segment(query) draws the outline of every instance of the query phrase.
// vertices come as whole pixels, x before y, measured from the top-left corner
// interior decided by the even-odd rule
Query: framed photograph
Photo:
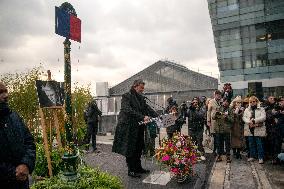
[[[46,81],[36,80],[36,85],[39,102],[41,108],[50,107],[54,107],[63,106],[64,102],[64,82],[50,81]]]

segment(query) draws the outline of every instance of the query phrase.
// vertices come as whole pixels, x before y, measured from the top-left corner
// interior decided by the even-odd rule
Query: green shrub
[[[48,170],[47,159],[45,155],[44,145],[42,144],[38,144],[37,142],[36,147],[36,161],[35,168],[33,173],[34,175],[43,177],[48,176]],[[54,148],[56,149],[53,149],[50,155],[51,155],[51,159],[52,171],[53,175],[57,175],[63,167],[62,157],[63,153],[63,148],[62,150],[58,149]]]
[[[76,181],[74,182],[68,182],[61,179],[57,176],[38,182],[33,185],[32,185],[31,189],[95,189],[122,189],[123,187],[121,180],[117,177],[113,176],[108,173],[99,171],[98,169],[95,169],[85,166],[79,169],[80,178]]]

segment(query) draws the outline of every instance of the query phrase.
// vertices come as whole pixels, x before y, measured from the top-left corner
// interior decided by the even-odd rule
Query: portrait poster
[[[36,85],[39,102],[41,108],[49,107],[62,106],[63,106],[64,102],[64,82],[50,81],[46,81],[36,80]]]

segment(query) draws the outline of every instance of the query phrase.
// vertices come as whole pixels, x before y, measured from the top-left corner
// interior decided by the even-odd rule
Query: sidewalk
[[[215,162],[211,171],[211,176],[209,179],[209,189],[218,189],[222,188],[227,189],[237,189],[242,188],[247,189],[245,188],[254,189],[279,189],[284,187],[284,170],[283,166],[277,165],[277,166],[269,164],[269,162],[265,162],[265,164],[259,164],[258,161],[251,162],[247,162],[247,158],[243,156],[241,160],[232,158],[232,162],[227,164],[225,159],[221,162]]]
[[[99,148],[101,148],[102,153],[98,154],[87,154],[86,159],[88,164],[94,167],[98,167],[103,170],[118,176],[122,179],[125,187],[128,188],[154,188],[152,189],[161,188],[198,188],[221,189],[221,188],[228,189],[276,189],[284,188],[284,167],[279,165],[272,165],[268,162],[266,162],[262,165],[258,164],[258,161],[252,162],[247,162],[247,158],[243,155],[241,160],[233,158],[231,163],[226,163],[225,159],[221,162],[216,162],[211,150],[206,149],[206,161],[196,165],[196,171],[199,175],[182,185],[178,184],[173,178],[166,178],[170,176],[164,172],[165,175],[157,175],[164,179],[160,182],[158,177],[154,182],[153,178],[157,177],[152,173],[156,172],[167,171],[166,169],[162,169],[156,164],[155,160],[149,159],[143,159],[143,166],[151,170],[152,175],[151,179],[147,178],[148,174],[139,179],[133,179],[128,177],[126,173],[127,169],[124,157],[117,154],[111,153],[111,146],[113,142],[114,135],[107,135],[105,136],[97,136],[97,141]],[[160,135],[161,139],[166,136],[166,130],[161,128]],[[183,127],[182,133],[187,134],[187,127]],[[156,146],[159,146],[159,141],[157,136],[156,141]],[[150,181],[150,183],[146,183]]]
[[[125,161],[125,157],[115,153],[112,153],[111,151],[114,135],[107,135],[105,136],[97,136],[97,146],[100,152],[101,153],[91,153],[85,154],[84,159],[86,163],[92,167],[98,167],[100,170],[108,172],[112,174],[121,178],[123,184],[126,189],[142,189],[146,188],[157,189],[184,189],[193,188],[198,189],[205,188],[205,186],[209,184],[207,183],[210,173],[211,167],[212,167],[214,158],[212,154],[206,154],[207,161],[201,162],[195,165],[194,170],[196,175],[181,184],[177,182],[176,178],[170,174],[167,167],[162,167],[157,163],[155,159],[142,157],[142,166],[151,171],[151,173],[147,175],[144,175],[140,178],[132,178],[127,175],[127,166]],[[160,136],[161,140],[166,134],[166,130],[161,128]],[[159,140],[157,136],[156,141],[156,146],[160,146],[158,145]],[[183,128],[183,133],[187,134]]]

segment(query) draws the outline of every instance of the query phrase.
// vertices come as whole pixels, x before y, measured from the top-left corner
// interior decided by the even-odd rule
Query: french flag
[[[81,20],[75,16],[70,14],[67,12],[58,7],[55,7],[55,33],[64,37],[69,38],[75,41],[81,42]]]

